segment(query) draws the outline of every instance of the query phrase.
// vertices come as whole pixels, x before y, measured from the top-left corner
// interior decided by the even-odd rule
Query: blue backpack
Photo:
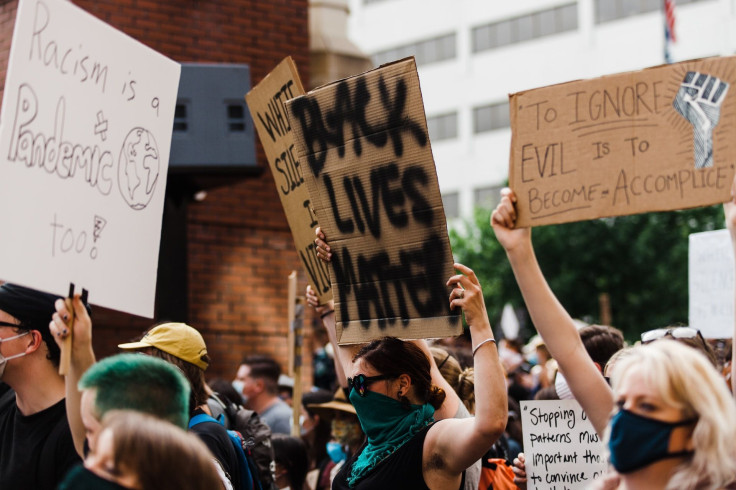
[[[237,455],[241,479],[240,490],[262,490],[260,482],[257,476],[257,469],[255,464],[246,452],[246,445],[240,433],[233,430],[227,430],[228,435]],[[191,418],[188,425],[189,429],[203,422],[216,422],[224,427],[224,419],[221,415],[218,419],[206,414],[198,414]]]

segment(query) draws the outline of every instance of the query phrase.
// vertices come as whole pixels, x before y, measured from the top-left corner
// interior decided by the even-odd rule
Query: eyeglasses
[[[15,328],[22,327],[20,326],[22,325],[13,323],[2,321],[0,321],[0,327],[11,327]]]
[[[675,339],[690,339],[699,337],[705,346],[705,340],[702,336],[701,332],[698,329],[686,326],[681,327],[661,328],[648,331],[641,334],[641,339],[642,343],[646,344],[667,336],[669,336]]]
[[[392,375],[387,375],[387,374],[368,377],[363,374],[358,374],[353,378],[348,376],[347,381],[348,389],[354,388],[361,397],[365,397],[368,385],[371,383],[378,381],[392,379],[394,379],[398,376]]]

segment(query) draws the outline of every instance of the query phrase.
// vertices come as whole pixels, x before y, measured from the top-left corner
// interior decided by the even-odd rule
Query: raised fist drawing
[[[700,169],[713,166],[713,131],[719,122],[721,105],[729,88],[729,84],[715,77],[706,74],[690,71],[684,77],[673,103],[674,108],[688,121],[693,125],[694,143],[694,154],[695,168]]]

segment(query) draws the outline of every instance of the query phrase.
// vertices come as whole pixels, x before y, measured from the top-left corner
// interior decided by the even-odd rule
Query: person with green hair
[[[81,405],[81,416],[87,434],[89,446],[93,449],[103,416],[110,410],[127,409],[145,413],[170,422],[186,430],[188,420],[190,388],[187,380],[178,368],[160,359],[136,354],[125,353],[108,357],[93,365],[87,370],[78,383],[78,388],[82,392]]]
[[[60,346],[73,328],[69,370],[65,378],[66,410],[76,452],[84,458],[88,451],[94,451],[96,438],[99,432],[103,416],[111,409],[129,409],[143,412],[168,421],[185,430],[188,421],[190,386],[182,371],[160,359],[129,353],[115,355],[97,362],[92,346],[92,322],[78,294],[72,299],[73,325],[66,324],[71,314],[63,300],[57,300],[54,306],[56,310],[49,325],[49,332]]]

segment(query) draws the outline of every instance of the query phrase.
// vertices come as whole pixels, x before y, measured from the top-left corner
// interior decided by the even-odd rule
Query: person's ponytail
[[[429,391],[429,394],[427,402],[435,408],[435,410],[439,409],[443,403],[446,397],[445,391],[441,388],[435,385],[432,385]]]

